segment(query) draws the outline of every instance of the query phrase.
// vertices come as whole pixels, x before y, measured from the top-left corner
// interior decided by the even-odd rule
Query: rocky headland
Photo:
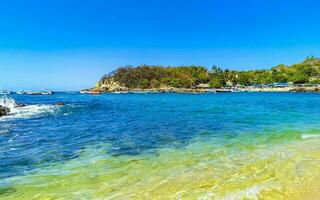
[[[119,93],[125,93],[132,92],[137,93],[144,92],[173,92],[192,93],[215,92],[230,92],[234,91],[251,92],[316,92],[320,91],[320,59],[312,56],[306,58],[303,62],[291,65],[285,65],[281,64],[269,69],[265,69],[242,71],[231,70],[227,69],[223,70],[217,66],[213,66],[211,70],[203,66],[197,66],[193,65],[187,66],[165,66],[143,65],[135,67],[128,66],[119,68],[108,75],[104,75],[94,88],[84,91],[84,93],[97,94],[108,92]]]

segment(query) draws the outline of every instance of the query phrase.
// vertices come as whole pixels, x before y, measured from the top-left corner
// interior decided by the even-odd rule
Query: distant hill
[[[166,67],[162,66],[147,65],[143,65],[135,67],[121,67],[112,73],[104,76],[101,79],[97,84],[97,88],[104,90],[115,90],[120,88],[137,89],[148,89],[164,87],[185,88],[191,88],[201,84],[208,84],[214,88],[219,88],[224,86],[241,85],[247,85],[268,84],[278,82],[291,82],[297,84],[320,84],[320,59],[312,56],[306,58],[303,62],[287,66],[282,64],[276,66],[270,69],[260,70],[238,71],[225,69],[223,70],[215,65],[209,70],[203,66],[197,66],[193,65],[189,66],[170,66]]]

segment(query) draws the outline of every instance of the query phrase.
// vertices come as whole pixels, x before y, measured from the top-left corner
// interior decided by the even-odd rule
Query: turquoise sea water
[[[27,103],[28,107],[12,109],[12,115],[0,119],[0,199],[282,199],[298,199],[307,196],[313,197],[319,189],[320,165],[320,94],[314,93],[235,93],[201,94],[106,94],[95,96],[73,93],[58,93],[51,96],[12,95],[11,98],[20,103]],[[66,106],[56,106],[55,102],[64,102]]]

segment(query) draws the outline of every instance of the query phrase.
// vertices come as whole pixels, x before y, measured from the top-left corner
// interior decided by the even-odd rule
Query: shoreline
[[[320,86],[298,86],[276,87],[259,87],[245,86],[242,86],[238,87],[234,87],[212,88],[173,88],[169,87],[161,88],[153,88],[145,89],[137,88],[133,89],[113,90],[107,90],[104,88],[94,88],[88,91],[89,94],[113,93],[117,94],[136,93],[189,93],[193,94],[204,93],[223,93],[246,92],[320,92]]]

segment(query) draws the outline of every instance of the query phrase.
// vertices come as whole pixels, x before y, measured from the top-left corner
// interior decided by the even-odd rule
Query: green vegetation
[[[245,85],[268,84],[278,82],[291,82],[297,84],[302,84],[306,83],[311,84],[320,84],[320,59],[312,56],[306,58],[303,62],[289,66],[284,65],[282,64],[267,70],[260,70],[238,71],[230,70],[226,69],[224,70],[214,65],[210,71],[205,66],[197,66],[193,65],[189,66],[166,67],[160,66],[152,66],[144,65],[136,67],[121,67],[114,72],[108,75],[106,75],[101,79],[100,83],[104,83],[111,79],[129,88],[144,88],[142,89],[150,88],[167,87],[167,86],[179,88],[192,88],[202,83],[207,84],[211,87],[217,88],[225,86],[238,85]]]

